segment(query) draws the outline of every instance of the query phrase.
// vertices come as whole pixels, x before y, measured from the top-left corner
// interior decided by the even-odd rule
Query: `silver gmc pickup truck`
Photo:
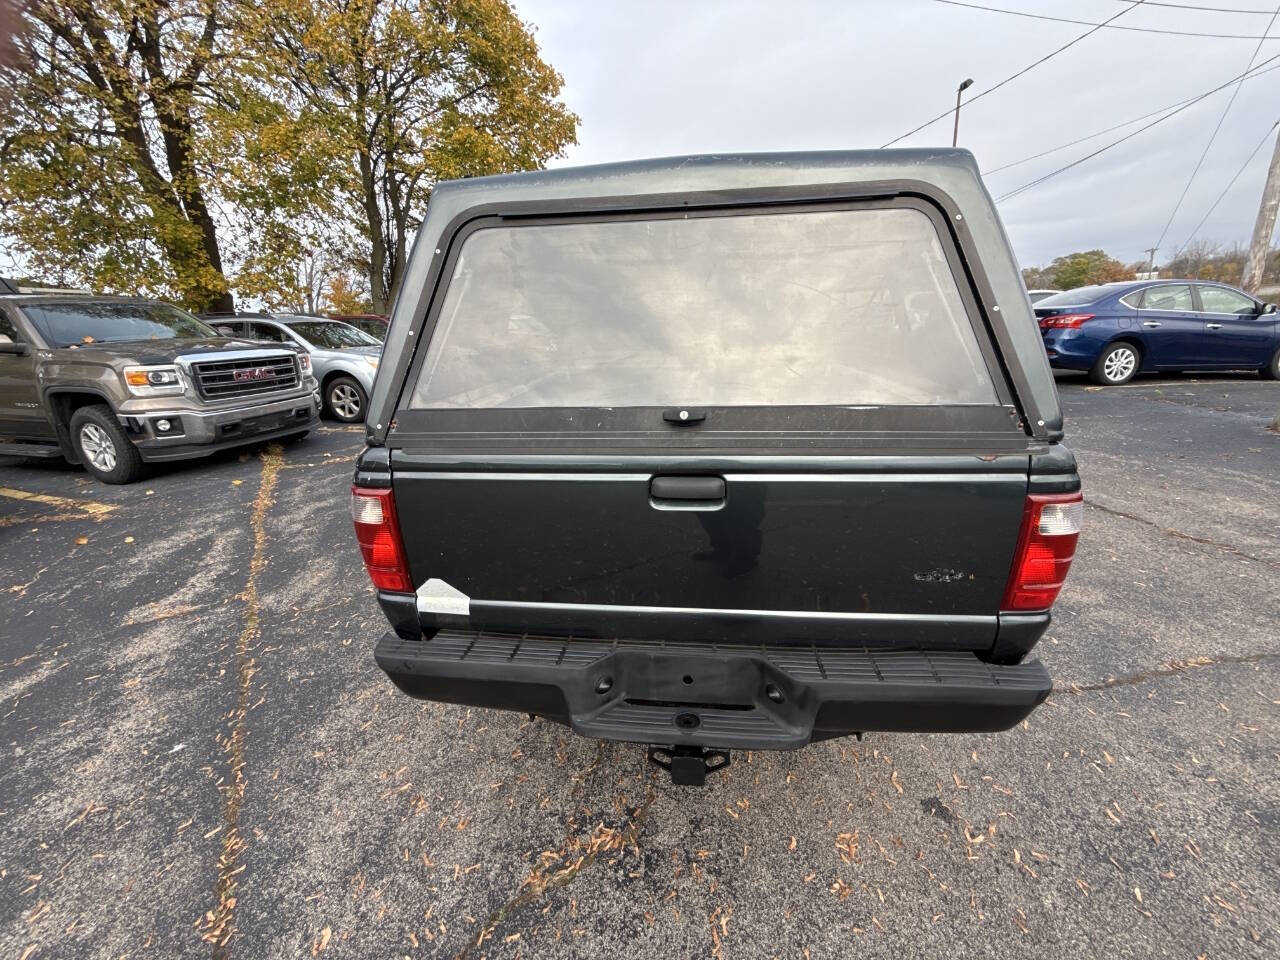
[[[25,292],[8,281],[0,281],[0,454],[23,456],[62,456],[109,484],[129,483],[142,476],[144,462],[202,457],[229,446],[275,438],[299,438],[317,423],[319,408],[318,388],[307,353],[289,344],[263,344],[223,337],[205,323],[172,305],[156,301],[82,294]]]

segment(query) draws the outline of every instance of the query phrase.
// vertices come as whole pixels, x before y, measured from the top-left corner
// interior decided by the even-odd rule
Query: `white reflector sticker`
[[[363,496],[353,493],[351,499],[351,513],[353,522],[367,524],[382,524],[384,517],[380,498]]]
[[[1038,534],[1048,536],[1077,534],[1082,530],[1083,503],[1078,501],[1073,503],[1049,503],[1042,505],[1038,526]]]

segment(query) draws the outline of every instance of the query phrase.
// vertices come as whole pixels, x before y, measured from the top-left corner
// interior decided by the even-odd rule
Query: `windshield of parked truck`
[[[186,338],[204,338],[221,336],[213,328],[188,313],[165,303],[139,302],[82,302],[78,303],[45,303],[34,305],[24,305],[23,310],[52,347],[70,347],[100,343]]]
[[[866,207],[774,213],[733,213],[481,228],[467,237],[456,261],[410,406],[417,408],[471,408],[952,404],[996,404],[995,388],[937,230],[928,216],[913,208]]]

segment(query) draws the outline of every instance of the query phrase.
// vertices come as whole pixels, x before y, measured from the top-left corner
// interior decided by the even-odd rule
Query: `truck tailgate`
[[[539,470],[504,458],[463,460],[397,450],[392,454],[392,474],[403,536],[415,582],[438,581],[468,598],[469,623],[476,628],[613,637],[978,649],[990,648],[1017,538],[1027,486],[1027,456],[771,457],[766,465],[735,457],[713,464],[706,458],[622,458],[594,468],[584,464]]]

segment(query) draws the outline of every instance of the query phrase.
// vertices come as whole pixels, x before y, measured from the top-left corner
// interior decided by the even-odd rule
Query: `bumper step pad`
[[[533,713],[569,724],[582,735],[637,743],[755,749],[791,749],[817,739],[873,730],[913,732],[983,732],[1012,728],[1049,695],[1053,683],[1038,660],[1010,666],[987,664],[971,653],[805,646],[673,643],[442,630],[427,639],[409,640],[387,633],[375,647],[376,662],[402,691],[420,698]]]

